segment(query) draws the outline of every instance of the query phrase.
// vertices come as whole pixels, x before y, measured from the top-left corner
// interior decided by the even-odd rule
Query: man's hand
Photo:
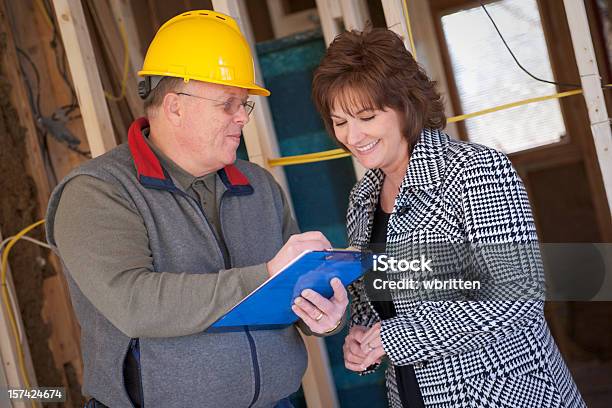
[[[359,372],[364,371],[373,364],[381,362],[382,358],[385,354],[380,338],[380,323],[377,323],[370,328],[363,326],[353,326],[350,330],[349,334],[346,338],[343,348],[345,365],[346,368],[352,371]]]
[[[320,334],[333,331],[340,323],[344,315],[348,302],[347,292],[339,278],[333,278],[330,283],[334,291],[333,297],[329,300],[314,291],[310,289],[306,289],[296,298],[292,309],[309,327],[311,331]]]
[[[270,277],[276,275],[279,271],[296,257],[306,250],[321,251],[319,250],[331,249],[331,244],[321,232],[317,231],[313,231],[304,233],[292,235],[285,244],[274,257],[274,258],[267,263],[267,269]]]

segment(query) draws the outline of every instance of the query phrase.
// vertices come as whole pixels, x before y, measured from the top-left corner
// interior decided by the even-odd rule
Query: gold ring
[[[325,313],[321,312],[320,313],[315,319],[316,321],[320,321],[323,318],[324,314]]]

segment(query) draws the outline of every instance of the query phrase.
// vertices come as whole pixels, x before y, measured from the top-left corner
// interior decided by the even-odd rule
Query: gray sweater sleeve
[[[169,337],[193,334],[204,330],[268,278],[266,264],[215,271],[205,271],[214,273],[189,273],[195,271],[154,271],[152,255],[149,248],[146,228],[139,214],[114,186],[93,177],[80,175],[74,178],[64,188],[55,217],[54,237],[61,257],[81,291],[106,318],[129,337]]]

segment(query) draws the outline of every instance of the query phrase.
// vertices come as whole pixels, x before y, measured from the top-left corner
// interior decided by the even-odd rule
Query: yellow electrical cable
[[[19,366],[22,373],[24,382],[27,388],[31,388],[31,386],[28,373],[25,366],[25,360],[24,353],[19,334],[15,312],[10,301],[10,294],[8,290],[7,276],[8,270],[8,259],[9,253],[14,245],[27,233],[37,227],[43,224],[46,220],[41,220],[30,225],[22,230],[11,239],[2,253],[1,264],[1,275],[2,297],[7,310],[18,353]],[[33,399],[32,401],[32,406],[35,407]]]
[[[324,151],[294,156],[288,156],[283,158],[271,159],[269,161],[270,165],[276,166],[280,166],[293,164],[299,164],[320,161],[323,159],[328,160],[350,156],[350,153],[340,148]],[[297,163],[292,162],[297,161]]]
[[[471,113],[448,118],[447,123],[453,123],[495,112],[532,103],[553,99],[559,99],[583,93],[582,89],[575,90],[538,97],[530,98],[481,110]],[[283,166],[309,163],[336,159],[350,156],[350,154],[342,149],[331,150],[300,155],[289,156],[268,160],[268,164],[273,167],[278,166]],[[604,87],[612,86],[609,84]]]
[[[127,35],[123,22],[119,23],[119,28],[124,47],[124,60],[120,94],[116,96],[106,91],[104,93],[106,98],[112,101],[117,101],[121,100],[125,97],[127,80],[129,69],[129,46],[128,42]]]
[[[45,20],[49,26],[49,27],[53,29],[53,23],[43,3],[42,4],[42,0],[37,0],[36,3],[43,15]]]
[[[317,153],[312,153],[310,157],[304,157],[305,155],[289,156],[281,158],[267,160],[270,166],[284,166],[317,162],[330,160],[342,158],[351,156],[351,154],[342,149],[336,149],[320,153],[340,152],[336,154],[324,154],[320,156],[317,156]]]
[[[335,149],[312,153],[304,154],[298,157],[306,159],[323,157],[329,156],[332,156],[346,152],[344,149],[339,148]]]
[[[411,47],[411,51],[414,59],[417,61],[416,49],[412,31],[411,26],[410,18],[408,8],[406,1],[407,0],[403,0],[402,3],[406,23]]]
[[[532,103],[537,102],[553,99],[558,99],[583,93],[582,89],[575,90],[544,96],[531,98],[511,103],[505,104],[471,113],[452,117],[447,120],[448,123],[452,123],[461,121],[478,116],[481,116],[486,114],[516,107]]]

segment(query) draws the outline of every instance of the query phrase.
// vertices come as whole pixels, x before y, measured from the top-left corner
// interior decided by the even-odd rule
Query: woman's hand
[[[377,323],[370,328],[363,326],[353,326],[350,330],[343,347],[345,366],[348,370],[359,372],[364,371],[373,364],[381,362],[382,358],[385,354],[380,339],[380,323]]]
[[[348,304],[348,298],[346,290],[341,281],[337,278],[333,278],[330,283],[334,291],[334,295],[331,299],[327,299],[311,289],[307,289],[302,292],[300,296],[296,298],[292,309],[309,327],[314,332],[319,334],[332,332],[341,322]]]
[[[368,331],[368,327],[364,326],[352,326],[345,340],[343,347],[344,360],[346,369],[357,372],[363,371],[368,367],[363,365],[364,360],[368,355],[361,350],[361,340]]]
[[[362,363],[365,368],[364,369],[375,363],[379,363],[384,355],[386,354],[383,348],[382,344],[380,331],[382,323],[378,322],[371,327],[362,337],[360,343],[360,349],[362,353],[367,354]]]

